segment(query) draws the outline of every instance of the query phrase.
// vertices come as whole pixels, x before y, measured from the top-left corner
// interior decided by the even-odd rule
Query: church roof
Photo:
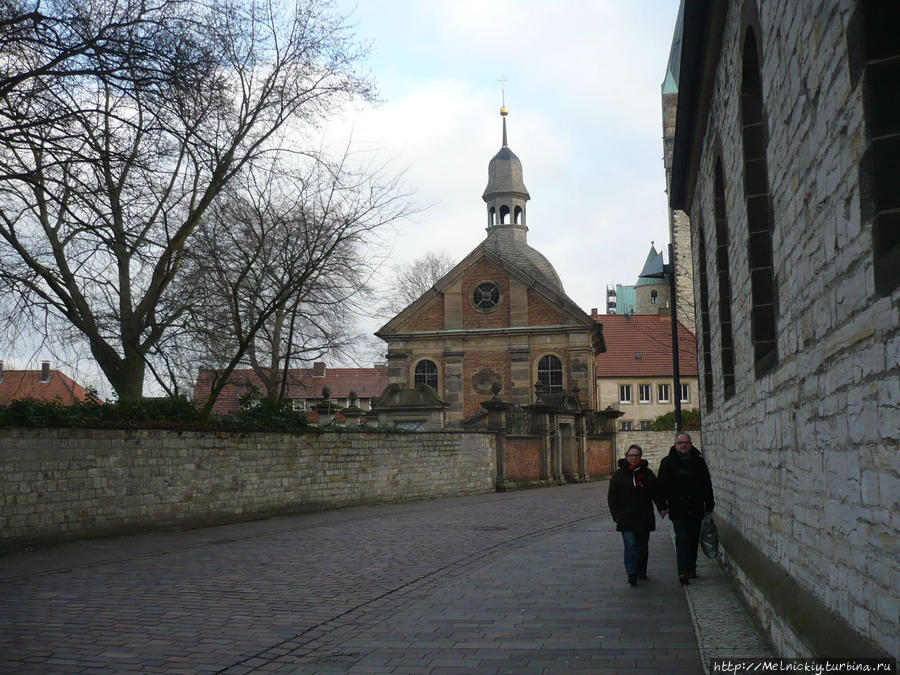
[[[528,192],[524,184],[522,165],[521,161],[510,148],[504,145],[489,162],[488,173],[488,184],[483,194],[483,198],[487,200],[493,195],[509,193],[521,194],[525,199],[529,198]]]
[[[507,230],[496,227],[488,236],[483,243],[483,247],[545,285],[557,293],[565,295],[561,281],[553,266],[545,256],[524,242],[519,240]]]

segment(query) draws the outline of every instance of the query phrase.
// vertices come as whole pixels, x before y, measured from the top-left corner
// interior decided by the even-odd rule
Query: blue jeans
[[[628,531],[621,532],[624,545],[624,561],[626,572],[629,576],[634,575],[639,575],[646,576],[649,551],[649,532],[639,533]]]
[[[675,536],[675,540],[678,574],[690,574],[696,572],[696,565],[702,517],[690,517],[686,518],[672,519]]]

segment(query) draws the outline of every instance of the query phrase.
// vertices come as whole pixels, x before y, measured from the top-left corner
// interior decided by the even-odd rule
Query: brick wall
[[[781,656],[819,655],[833,648],[835,635],[842,635],[858,656],[869,641],[900,658],[900,314],[900,291],[882,298],[874,288],[872,224],[859,178],[867,141],[863,100],[864,77],[854,81],[848,52],[855,2],[814,1],[759,3],[758,27],[763,100],[767,130],[768,187],[773,217],[772,246],[778,306],[777,332],[778,364],[759,378],[754,371],[751,331],[747,212],[744,191],[740,95],[743,37],[757,5],[748,1],[729,4],[690,216],[694,246],[705,237],[712,337],[713,407],[704,411],[703,444],[717,490],[717,516],[735,533],[733,550],[726,547],[726,560]],[[714,165],[721,152],[728,231],[735,353],[735,396],[723,399],[714,227]],[[833,615],[835,631],[824,634],[818,627]],[[812,603],[804,616],[791,608],[802,601]]]
[[[410,321],[407,329],[411,331],[438,330],[443,330],[445,313],[444,304],[444,296],[436,296],[430,304]]]
[[[598,477],[610,475],[614,467],[613,459],[615,454],[615,440],[608,438],[604,438],[588,437],[585,450],[586,471],[589,477]]]
[[[475,433],[385,434],[345,433],[306,434],[249,433],[237,434],[186,432],[0,428],[0,492],[3,508],[0,517],[0,550],[43,540],[53,541],[158,528],[198,526],[290,513],[351,506],[490,492],[494,489],[495,457],[493,436]]]
[[[511,481],[520,480],[524,481],[539,480],[541,476],[541,452],[543,445],[543,437],[513,437],[507,436],[505,450],[505,467],[506,478]]]

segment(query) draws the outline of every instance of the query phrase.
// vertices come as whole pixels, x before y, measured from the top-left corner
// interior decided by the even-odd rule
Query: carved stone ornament
[[[492,384],[502,382],[502,376],[495,371],[489,368],[481,368],[472,378],[472,386],[475,391],[480,394],[492,394]]]

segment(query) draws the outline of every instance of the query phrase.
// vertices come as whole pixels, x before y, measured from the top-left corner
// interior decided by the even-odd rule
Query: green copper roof
[[[678,94],[681,59],[681,47],[683,27],[684,5],[684,0],[681,0],[677,16],[667,67],[665,79],[662,85],[662,94]]]
[[[662,260],[662,254],[655,249],[655,246],[651,245],[651,247],[640,275],[654,273],[663,269]],[[655,278],[648,278],[639,276],[635,286],[653,285],[666,284],[665,279]]]

